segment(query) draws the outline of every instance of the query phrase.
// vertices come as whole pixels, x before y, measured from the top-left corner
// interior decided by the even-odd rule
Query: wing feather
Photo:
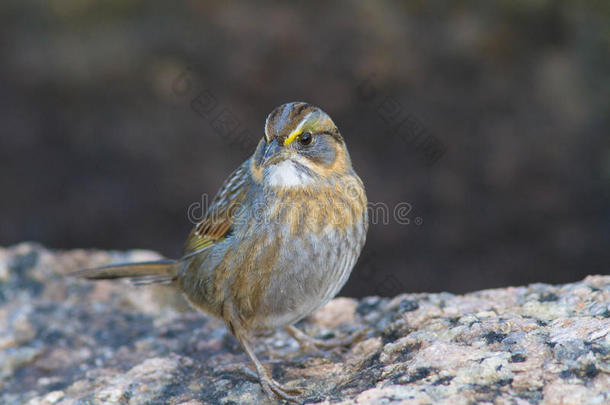
[[[252,184],[252,179],[249,170],[250,162],[248,159],[228,177],[219,190],[209,207],[203,220],[195,226],[187,239],[183,255],[188,256],[197,251],[203,250],[224,239],[226,235],[230,232],[234,219],[237,210],[244,200]]]

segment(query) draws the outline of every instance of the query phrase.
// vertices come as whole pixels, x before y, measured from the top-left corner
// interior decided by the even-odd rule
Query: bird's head
[[[280,106],[273,110],[267,118],[265,126],[265,134],[259,143],[252,160],[252,170],[254,178],[268,185],[290,187],[307,185],[315,181],[335,175],[342,175],[352,170],[349,156],[344,141],[332,119],[323,111],[319,108],[304,102],[292,102]]]

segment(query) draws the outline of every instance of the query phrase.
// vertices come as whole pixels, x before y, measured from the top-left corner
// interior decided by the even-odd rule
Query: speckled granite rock
[[[561,286],[539,285],[483,291],[461,296],[449,294],[404,294],[391,299],[372,297],[362,300],[336,299],[301,325],[307,332],[322,337],[353,330],[365,324],[372,329],[366,339],[356,345],[325,358],[299,353],[296,344],[282,331],[260,340],[256,347],[280,381],[307,389],[304,403],[345,404],[412,403],[466,404],[476,402],[523,404],[610,404],[610,276],[591,276],[581,282]],[[125,253],[90,251],[53,252],[32,244],[23,244],[0,251],[0,404],[141,403],[158,404],[234,404],[267,402],[258,384],[239,372],[235,366],[249,361],[220,322],[189,310],[180,296],[163,287],[137,289],[126,284],[106,282],[91,283],[63,277],[79,267],[101,265],[111,261],[155,259],[153,252],[135,251]]]

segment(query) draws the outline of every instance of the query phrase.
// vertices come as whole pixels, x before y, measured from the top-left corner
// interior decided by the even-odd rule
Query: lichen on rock
[[[330,352],[327,356],[299,352],[297,344],[281,331],[257,341],[257,351],[280,382],[305,388],[303,403],[343,404],[412,403],[464,404],[477,402],[531,404],[610,404],[610,276],[591,276],[580,282],[557,286],[541,284],[481,291],[463,295],[441,294],[404,294],[391,298],[370,297],[360,300],[338,298],[299,325],[312,336],[327,337],[366,327],[370,330],[363,340],[349,348]],[[120,261],[150,260],[159,256],[152,252],[52,251],[35,244],[23,244],[0,250],[0,404],[42,404],[101,403],[204,404],[263,403],[267,401],[257,382],[238,370],[240,364],[249,365],[248,359],[220,321],[190,310],[180,295],[167,287],[139,288],[116,282],[86,282],[65,276],[76,269]]]

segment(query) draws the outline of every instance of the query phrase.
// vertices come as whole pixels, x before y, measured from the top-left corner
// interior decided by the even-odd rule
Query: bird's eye
[[[309,132],[304,132],[299,138],[299,143],[304,146],[311,144],[313,137],[312,139],[312,134]]]

